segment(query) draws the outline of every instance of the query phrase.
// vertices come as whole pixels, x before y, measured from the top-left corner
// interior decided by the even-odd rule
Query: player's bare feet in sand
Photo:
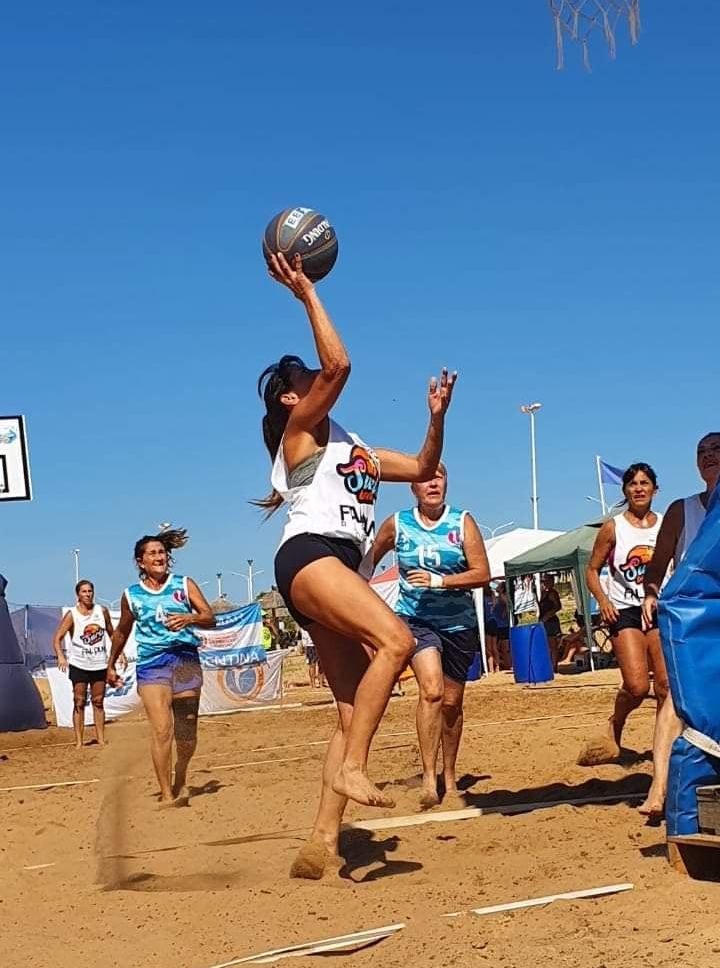
[[[345,796],[354,801],[368,806],[383,807],[395,807],[395,801],[386,796],[372,783],[367,775],[359,769],[353,769],[343,765],[336,774],[332,786],[335,793]]]
[[[320,839],[313,839],[302,846],[291,866],[290,873],[291,878],[320,880],[326,874],[337,875],[345,863],[344,859]]]
[[[423,783],[419,798],[419,805],[421,810],[428,810],[436,806],[441,802],[437,790],[435,783]]]
[[[664,816],[665,798],[661,791],[655,789],[654,782],[650,788],[646,799],[637,809],[640,814],[647,817],[652,820],[661,820]]]
[[[617,761],[620,755],[620,749],[618,731],[612,718],[609,722],[607,732],[600,736],[590,739],[582,749],[577,760],[577,764],[583,766],[589,766],[612,763]]]
[[[158,809],[162,810],[189,806],[189,797],[185,791],[183,791],[177,796],[173,796],[168,799],[159,798],[158,805]]]

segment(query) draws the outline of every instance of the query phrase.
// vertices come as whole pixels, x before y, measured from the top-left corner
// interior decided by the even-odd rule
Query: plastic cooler
[[[537,683],[551,681],[554,677],[548,641],[544,626],[539,624],[513,626],[510,631],[510,644],[513,666],[514,679],[518,683]]]

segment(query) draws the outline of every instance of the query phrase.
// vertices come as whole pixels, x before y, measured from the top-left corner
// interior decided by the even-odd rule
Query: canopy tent
[[[585,620],[585,630],[588,646],[591,666],[594,670],[590,594],[587,584],[585,574],[595,540],[602,522],[598,522],[579,527],[554,538],[505,562],[505,574],[511,585],[515,578],[532,574],[565,571],[572,573]]]
[[[6,579],[0,574],[0,732],[9,731],[21,731],[31,729],[45,729],[47,725],[42,699],[25,664],[24,654],[20,647],[5,597]]]

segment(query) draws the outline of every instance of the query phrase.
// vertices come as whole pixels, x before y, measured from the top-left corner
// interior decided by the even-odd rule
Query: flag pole
[[[601,462],[601,457],[596,454],[596,467],[600,499],[603,516],[607,515],[607,506],[606,506],[604,489],[602,477]]]

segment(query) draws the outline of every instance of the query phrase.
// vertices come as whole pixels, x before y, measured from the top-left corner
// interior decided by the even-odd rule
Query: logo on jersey
[[[639,545],[633,547],[629,552],[625,562],[618,567],[620,571],[628,584],[640,586],[643,584],[647,564],[652,560],[654,548],[647,545]]]
[[[448,543],[454,546],[460,546],[462,542],[461,541],[461,536],[459,527],[454,529],[450,530],[447,536]]]
[[[173,600],[179,603],[186,603],[186,596],[184,590],[180,589],[174,590],[172,596]]]
[[[349,463],[343,464],[337,464],[336,469],[338,474],[344,478],[344,485],[348,492],[353,495],[360,504],[374,504],[376,500],[380,481],[380,470],[376,459],[368,449],[362,445],[354,444],[351,450]]]
[[[80,639],[85,647],[90,647],[96,645],[104,640],[105,632],[105,628],[94,623],[89,623],[80,636]]]

